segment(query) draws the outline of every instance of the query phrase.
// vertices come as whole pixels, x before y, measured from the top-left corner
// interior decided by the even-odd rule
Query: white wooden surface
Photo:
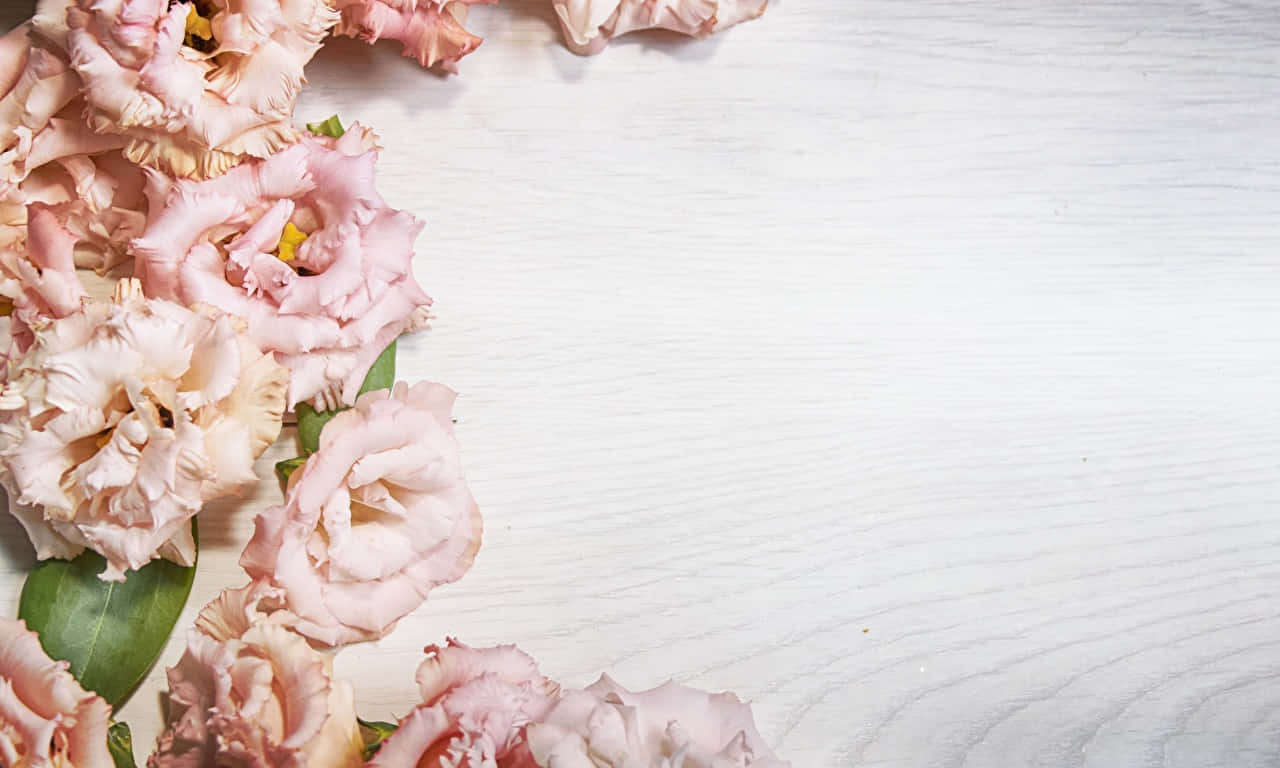
[[[367,718],[404,713],[416,698],[412,678],[423,645],[452,634],[476,644],[518,641],[557,679],[583,685],[605,668],[633,687],[675,679],[752,698],[762,733],[796,766],[986,766],[1275,766],[1280,759],[1280,172],[1280,15],[1272,2],[776,0],[764,18],[699,44],[656,35],[623,41],[591,60],[564,51],[543,0],[475,8],[474,25],[488,40],[453,79],[424,74],[392,48],[336,41],[312,64],[299,118],[360,118],[384,136],[381,182],[387,198],[428,220],[416,267],[440,315],[431,333],[402,345],[403,376],[441,380],[460,390],[458,429],[474,490],[486,513],[485,544],[471,574],[439,592],[388,639],[341,655]],[[268,482],[256,499],[206,512],[201,570],[189,612],[241,577],[235,563],[256,509],[278,497]],[[28,551],[10,520],[0,521],[0,610],[12,616]],[[145,749],[158,725],[159,668],[124,711]]]

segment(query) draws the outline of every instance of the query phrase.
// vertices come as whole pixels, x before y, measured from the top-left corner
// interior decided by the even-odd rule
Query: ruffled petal
[[[362,395],[353,409],[337,414],[322,432],[319,450],[292,476],[284,505],[265,510],[256,520],[255,533],[240,559],[249,574],[283,589],[288,609],[298,618],[294,628],[319,643],[334,645],[381,637],[392,629],[397,621],[419,606],[433,587],[458,579],[469,569],[481,541],[480,512],[462,477],[457,446],[447,412],[454,393],[439,385],[424,383],[411,387],[401,382],[392,391],[382,390]]]
[[[649,29],[662,29],[700,38],[719,30],[763,15],[768,0],[553,0],[567,46],[576,53],[590,55],[600,52],[611,39],[631,32]]]
[[[209,310],[194,311],[163,300],[146,300],[135,281],[122,281],[112,302],[90,303],[64,317],[40,321],[25,355],[10,364],[10,378],[0,396],[0,477],[41,556],[65,556],[84,546],[101,553],[109,564],[102,578],[115,580],[158,556],[189,564],[195,551],[186,522],[209,500],[256,478],[251,466],[280,429],[287,373],[256,347],[232,319]],[[63,252],[60,263],[65,269],[71,254]],[[57,274],[53,268],[45,270],[46,280]]]
[[[427,657],[418,670],[417,677],[423,696],[422,703],[400,721],[397,731],[386,740],[369,764],[371,768],[396,768],[419,765],[442,766],[449,768],[518,768],[517,759],[526,754],[523,732],[530,723],[539,721],[551,710],[559,693],[559,686],[540,673],[533,659],[512,645],[475,649],[450,638],[445,645],[426,647]]]
[[[67,663],[50,659],[44,652],[35,633],[28,630],[24,622],[0,619],[0,764],[11,766],[55,766],[69,768],[112,768],[114,764],[108,751],[106,740],[110,708],[103,699],[82,689],[69,672]]]
[[[456,72],[458,61],[478,47],[483,40],[463,27],[469,6],[478,3],[491,3],[497,0],[338,0],[342,18],[335,32],[341,35],[359,38],[371,44],[379,40],[394,40],[402,43],[404,56],[416,59],[423,67],[436,67],[449,72]]]
[[[288,629],[274,610],[281,596],[271,586],[255,583],[239,590],[227,590],[201,612],[196,630],[189,633],[186,652],[169,673],[170,700],[169,721],[148,764],[156,768],[178,768],[213,765],[277,766],[292,768],[355,768],[361,765],[361,745],[350,685],[332,679],[331,658],[311,648],[302,637]]]
[[[157,168],[180,178],[206,178],[223,173],[248,158],[263,158],[298,139],[289,119],[303,79],[303,69],[338,16],[323,0],[291,0],[273,3],[212,0],[204,5],[214,37],[207,44],[196,45],[186,34],[187,3],[168,4],[147,0],[79,0],[66,12],[66,42],[74,69],[83,80],[90,124],[95,131],[124,137],[124,155],[133,162]]]
[[[776,757],[758,733],[749,707],[731,693],[711,694],[671,682],[647,691],[633,693],[605,675],[584,690],[567,691],[546,717],[528,727],[526,749],[537,766],[579,766],[593,768],[678,764],[716,768],[788,768],[789,764]]]
[[[145,233],[133,243],[137,272],[148,294],[186,304],[206,303],[245,320],[249,337],[291,371],[287,407],[307,400],[321,409],[353,403],[363,379],[379,353],[400,335],[426,327],[431,300],[412,276],[413,242],[423,225],[411,216],[388,207],[374,187],[375,150],[371,133],[356,124],[339,140],[311,136],[261,162],[247,163],[206,182],[175,181],[154,173],[148,176],[149,221]],[[278,246],[287,227],[306,236],[285,261]]]

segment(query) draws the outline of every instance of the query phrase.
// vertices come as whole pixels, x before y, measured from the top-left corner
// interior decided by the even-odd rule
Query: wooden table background
[[[434,330],[402,344],[402,378],[440,380],[460,391],[457,428],[473,489],[486,514],[485,543],[470,575],[437,593],[390,637],[339,656],[366,717],[390,717],[411,707],[421,646],[450,634],[475,644],[517,642],[567,685],[586,684],[604,669],[636,688],[674,679],[751,698],[762,733],[795,766],[1227,766],[1275,766],[1280,758],[1280,249],[1280,14],[1274,2],[775,0],[764,18],[699,43],[653,34],[618,42],[597,58],[578,58],[560,47],[547,1],[509,0],[472,12],[486,43],[449,79],[424,73],[390,47],[336,40],[310,65],[299,120],[338,114],[376,126],[384,140],[379,182],[388,200],[425,218],[416,271],[437,302]],[[184,623],[221,588],[244,581],[235,563],[257,509],[279,498],[267,481],[256,497],[206,511],[201,568]],[[11,616],[30,553],[16,524],[0,520],[0,611]],[[159,666],[124,711],[145,754],[159,724]]]

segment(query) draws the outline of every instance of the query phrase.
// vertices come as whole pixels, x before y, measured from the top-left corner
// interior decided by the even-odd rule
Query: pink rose
[[[80,265],[104,271],[124,260],[124,245],[140,232],[144,220],[141,172],[122,157],[123,138],[95,135],[80,118],[86,104],[79,96],[80,80],[70,68],[65,56],[50,40],[22,26],[0,39],[0,86],[6,87],[0,102],[0,247],[18,247],[26,234],[28,205],[41,202],[53,211],[61,224],[78,237]]]
[[[26,528],[40,557],[71,558],[87,547],[102,554],[109,564],[102,578],[123,581],[123,573],[161,556],[186,565],[193,560],[194,546],[187,522],[206,501],[257,479],[252,463],[278,435],[283,411],[285,371],[249,341],[235,319],[205,308],[197,312],[167,301],[145,299],[136,281],[120,281],[113,301],[88,303],[83,310],[36,326],[31,348],[10,366],[10,377],[0,396],[0,478],[9,492],[11,511]]]
[[[507,758],[521,750],[525,725],[541,718],[552,708],[560,686],[540,674],[533,659],[512,645],[475,650],[450,638],[445,646],[427,646],[428,657],[419,668],[416,678],[424,701],[399,722],[398,729],[381,747],[369,764],[370,768],[403,768],[407,766],[430,766],[434,768],[488,768],[511,765]]]
[[[584,690],[568,691],[545,718],[528,726],[526,734],[528,754],[540,768],[623,768],[676,765],[723,768],[788,768],[789,764],[778,759],[759,736],[749,706],[730,693],[710,694],[670,682],[648,691],[633,693],[604,676]]]
[[[49,659],[41,648],[37,635],[27,629],[23,621],[0,619],[0,765],[27,768],[114,768],[114,763],[107,748],[107,736],[110,707],[101,697],[84,691],[68,671],[68,663]]]
[[[600,52],[613,38],[638,30],[660,28],[696,37],[705,37],[713,32],[763,15],[768,0],[649,0],[553,0],[567,46],[578,54],[589,55]]]
[[[438,66],[445,71],[456,72],[458,61],[480,45],[482,38],[471,34],[463,26],[470,5],[494,3],[498,0],[335,0],[342,15],[335,34],[359,38],[371,44],[385,38],[403,43],[403,55],[416,59],[424,67]]]
[[[332,659],[269,616],[269,604],[279,600],[278,592],[259,583],[237,590],[227,590],[202,610],[180,661],[168,671],[169,689],[168,724],[147,764],[152,768],[201,768],[205,766],[258,766],[274,768],[353,768],[362,764],[362,748],[350,685],[332,678]]]
[[[337,414],[321,432],[319,449],[291,476],[285,504],[265,510],[256,520],[255,532],[240,561],[252,577],[268,580],[285,591],[288,610],[298,617],[293,627],[313,640],[330,646],[383,637],[403,617],[420,605],[434,586],[457,580],[469,569],[480,543],[481,521],[479,510],[462,477],[457,443],[453,436],[450,412],[455,396],[447,387],[425,382],[411,387],[399,382],[392,391],[380,390],[361,395],[352,409]]]
[[[430,301],[412,275],[413,241],[422,225],[409,214],[390,208],[374,189],[375,150],[372,133],[356,124],[340,139],[306,136],[300,142],[261,161],[247,163],[218,178],[202,182],[174,180],[153,172],[148,179],[149,221],[144,235],[134,242],[135,269],[149,295],[186,303],[203,302],[246,319],[250,335],[292,372],[287,406],[310,400],[321,410],[352,402],[377,355],[397,336],[426,326]]]
[[[203,178],[221,173],[247,157],[264,157],[297,138],[289,118],[303,78],[303,69],[338,16],[323,0],[284,0],[277,2],[226,0],[172,3],[167,0],[60,0],[65,7],[66,43],[74,70],[82,77],[91,128],[99,133],[120,135],[125,140],[124,153],[129,159],[182,177]],[[47,10],[40,15],[55,18],[57,14]]]

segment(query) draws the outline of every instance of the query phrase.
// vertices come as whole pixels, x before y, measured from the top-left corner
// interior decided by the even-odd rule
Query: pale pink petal
[[[42,34],[12,33],[4,38],[4,65],[16,65],[17,72],[6,72],[4,96],[0,100],[0,247],[19,248],[27,233],[29,205],[42,204],[52,211],[60,224],[75,236],[80,265],[105,271],[124,261],[124,245],[139,232],[144,221],[140,171],[123,160],[124,137],[95,134],[81,117],[87,106],[80,94],[81,80],[71,68],[64,52],[46,34],[56,3],[43,3],[36,27]]]
[[[777,758],[758,733],[749,706],[730,693],[711,694],[670,682],[651,690],[635,693],[623,688],[606,675],[584,690],[567,691],[552,710],[526,730],[528,754],[538,766],[582,766],[586,768],[679,764],[720,768],[788,768],[789,764]]]
[[[189,633],[187,649],[177,665],[169,669],[170,703],[168,725],[147,765],[156,768],[219,765],[269,766],[284,768],[354,768],[361,765],[361,744],[350,686],[333,679],[330,657],[310,647],[304,639],[284,626],[270,612],[280,597],[271,587],[256,583],[240,590],[228,590],[202,611],[195,630]]]
[[[66,11],[66,43],[75,70],[83,80],[90,124],[96,132],[122,135],[125,140],[124,154],[131,160],[181,177],[204,178],[219,174],[250,157],[265,157],[298,137],[289,120],[303,77],[301,72],[338,16],[323,0],[289,0],[280,3],[257,0],[211,0],[200,7],[207,13],[214,39],[192,48],[185,34],[189,3],[164,3],[153,0],[79,0]]]
[[[202,182],[173,180],[154,173],[148,176],[149,221],[144,235],[133,242],[137,273],[148,294],[190,305],[203,302],[244,319],[250,336],[291,372],[287,406],[308,400],[320,409],[351,403],[376,356],[398,336],[426,327],[430,300],[412,276],[413,242],[423,225],[411,216],[388,207],[374,188],[375,151],[369,131],[354,124],[340,140],[309,136],[263,161],[249,162],[219,177]],[[288,264],[277,257],[277,243],[289,223],[308,235]]]
[[[402,43],[404,55],[416,59],[423,67],[438,67],[445,71],[454,72],[460,59],[477,48],[483,39],[466,31],[463,25],[470,5],[497,2],[497,0],[337,0],[342,16],[335,33],[374,43],[379,40],[394,40]]]
[[[16,27],[0,37],[0,94],[6,94],[10,92],[23,74],[26,60],[30,47],[30,41],[31,23],[25,23]]]
[[[285,504],[264,511],[256,521],[255,532],[240,561],[252,577],[266,580],[285,591],[288,610],[298,617],[295,628],[317,642],[333,645],[378,638],[390,631],[398,620],[419,606],[433,587],[460,578],[470,566],[481,541],[480,513],[462,477],[458,450],[447,411],[454,393],[437,384],[421,383],[413,387],[400,383],[391,392],[381,390],[361,396],[353,409],[337,414],[321,433],[320,448],[292,475]]]
[[[111,709],[102,698],[83,690],[68,671],[67,662],[51,660],[44,652],[35,633],[28,630],[24,622],[0,619],[0,764],[11,766],[57,766],[61,768],[113,768],[114,764],[107,747],[107,731]]]
[[[446,768],[517,768],[516,760],[528,753],[524,746],[525,727],[544,718],[556,701],[560,687],[540,674],[533,659],[511,645],[476,650],[452,639],[443,646],[427,646],[428,656],[416,674],[424,701],[400,721],[397,731],[386,740],[369,764],[371,768],[397,768],[422,765]]]
[[[238,483],[257,481],[251,465],[280,430],[286,373],[244,336],[238,321],[210,310],[194,311],[169,302],[145,299],[135,281],[122,281],[112,302],[91,303],[62,318],[44,320],[33,329],[34,341],[22,357],[10,362],[10,377],[0,396],[0,479],[8,489],[13,509],[30,533],[39,529],[38,507],[47,531],[31,534],[41,556],[65,556],[84,546],[101,553],[109,564],[102,578],[121,580],[124,573],[160,556],[189,564],[195,553],[187,522],[207,500],[231,491]]]
[[[763,14],[768,0],[553,0],[567,46],[578,54],[589,55],[601,52],[611,39],[631,32],[649,29],[663,29],[699,38],[741,22],[756,18]]]

